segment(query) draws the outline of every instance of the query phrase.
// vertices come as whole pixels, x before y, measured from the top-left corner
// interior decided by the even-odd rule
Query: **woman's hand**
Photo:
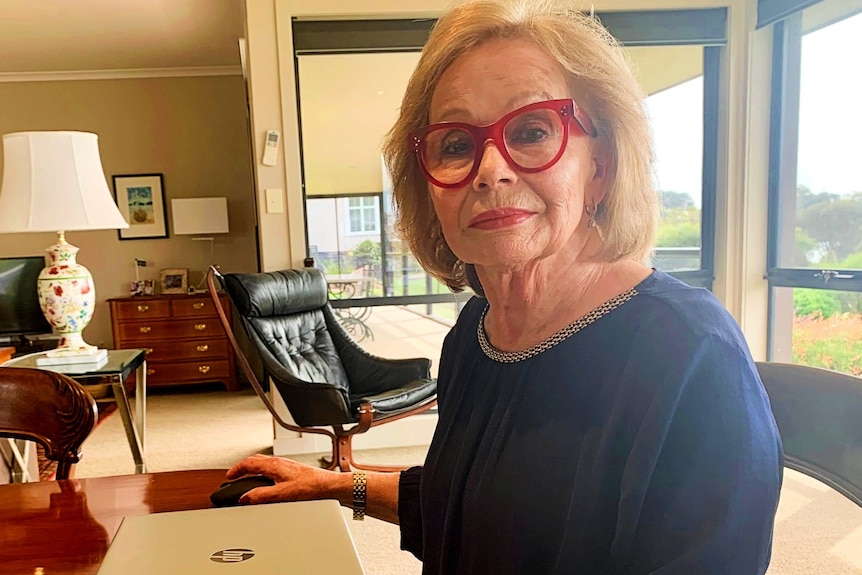
[[[344,475],[350,481],[349,475],[304,464],[288,459],[267,456],[258,454],[244,459],[229,469],[226,476],[229,481],[247,475],[263,475],[275,480],[275,485],[268,487],[260,487],[250,490],[239,499],[240,504],[251,504],[336,498],[340,499],[339,488],[350,487],[345,481]]]

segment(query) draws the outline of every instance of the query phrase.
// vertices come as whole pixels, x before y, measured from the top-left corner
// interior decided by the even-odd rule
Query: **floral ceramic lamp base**
[[[58,347],[46,353],[47,357],[76,357],[94,355],[98,353],[98,348],[83,341],[82,332],[92,318],[95,302],[95,291],[91,274],[84,266],[77,264],[76,257],[79,248],[67,243],[63,232],[58,232],[58,242],[47,249],[49,260],[47,267],[43,269],[38,278],[38,291],[41,308],[54,333],[61,336]]]

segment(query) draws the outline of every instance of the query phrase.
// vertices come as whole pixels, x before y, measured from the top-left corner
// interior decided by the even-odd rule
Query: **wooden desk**
[[[124,516],[207,508],[212,507],[208,497],[224,480],[225,470],[197,470],[47,482],[0,485],[0,571],[5,575],[34,575],[41,567],[45,575],[80,575],[95,574]]]
[[[15,347],[0,347],[0,365],[7,361],[11,359],[13,354],[15,351]]]

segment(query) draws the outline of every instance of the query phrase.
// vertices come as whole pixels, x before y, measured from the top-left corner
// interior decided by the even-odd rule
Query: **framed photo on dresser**
[[[160,294],[184,294],[188,293],[188,268],[172,268],[170,269],[164,269],[160,270]]]

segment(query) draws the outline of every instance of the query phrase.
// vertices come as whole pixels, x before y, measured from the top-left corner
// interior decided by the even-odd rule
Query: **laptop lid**
[[[194,510],[125,517],[106,554],[99,570],[98,575],[149,575],[156,574],[208,575],[277,574],[306,575],[319,574],[360,575],[365,574],[339,504],[333,500],[323,500]]]

